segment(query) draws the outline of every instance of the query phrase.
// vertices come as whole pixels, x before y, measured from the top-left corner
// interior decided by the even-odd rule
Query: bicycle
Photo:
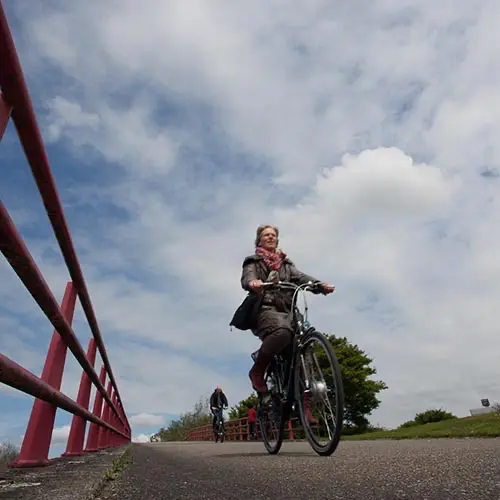
[[[216,443],[220,440],[221,444],[222,443],[224,442],[225,434],[224,419],[223,421],[222,407],[217,410],[216,416],[216,420],[214,428],[214,435],[215,443]]]
[[[286,351],[274,357],[266,371],[265,378],[270,393],[265,396],[259,395],[257,414],[264,444],[269,454],[277,454],[282,446],[286,422],[298,403],[299,413],[307,439],[314,451],[320,456],[331,456],[338,446],[342,429],[344,409],[344,393],[340,367],[333,348],[324,335],[311,326],[307,319],[308,306],[304,292],[321,293],[319,285],[311,282],[301,285],[285,282],[264,283],[263,288],[271,289],[294,290],[291,310],[294,333],[293,341]],[[313,434],[313,421],[317,415],[316,426],[326,433],[328,441],[323,445]],[[312,414],[310,403],[322,400],[326,405],[329,415],[324,410]],[[305,307],[303,315],[297,307],[297,296],[302,290]],[[315,342],[324,349],[326,355],[319,357],[316,349],[311,348]],[[321,368],[328,364],[330,369],[326,371],[326,377],[321,374]],[[274,439],[272,441],[268,427],[275,428]],[[332,394],[333,388],[335,400],[333,406],[329,398]],[[322,375],[315,379],[312,374],[316,370]],[[251,356],[255,362],[257,352],[253,352]],[[328,426],[329,418],[333,424],[333,430]],[[308,400],[307,408],[305,399]]]

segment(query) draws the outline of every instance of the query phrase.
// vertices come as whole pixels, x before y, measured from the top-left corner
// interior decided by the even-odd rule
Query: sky
[[[392,428],[426,409],[438,407],[464,417],[484,399],[500,400],[499,340],[497,318],[500,295],[500,186],[498,178],[500,163],[500,63],[496,52],[500,4],[493,0],[431,2],[427,0],[326,1],[268,0],[221,2],[191,1],[73,0],[5,0],[5,7],[66,215],[135,439],[143,440],[221,385],[233,405],[249,394],[250,354],[260,343],[251,333],[229,329],[228,322],[244,295],[239,283],[242,259],[253,252],[254,229],[263,222],[280,226],[280,244],[300,269],[338,287],[334,296],[309,298],[311,322],[321,331],[347,337],[373,357],[377,376],[389,385],[370,421]],[[2,140],[0,195],[57,299],[61,301],[68,274],[12,124]],[[1,351],[36,374],[41,372],[52,328],[5,260],[0,262],[0,337]],[[19,442],[24,432],[33,399],[2,387],[0,391],[0,439]],[[62,390],[74,399],[81,370],[69,354]],[[58,412],[51,454],[60,452],[68,432],[69,414]],[[73,326],[85,349],[91,334],[78,305]]]

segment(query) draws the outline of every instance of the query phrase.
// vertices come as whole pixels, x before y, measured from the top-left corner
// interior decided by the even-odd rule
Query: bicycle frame
[[[274,356],[265,374],[265,380],[270,390],[270,396],[259,395],[259,405],[262,410],[261,423],[263,427],[263,440],[267,451],[271,454],[278,454],[284,438],[284,426],[297,404],[307,438],[311,446],[318,455],[329,456],[336,450],[340,440],[343,417],[343,396],[342,376],[339,364],[334,351],[327,338],[310,325],[307,316],[307,302],[304,296],[305,311],[302,315],[297,306],[298,292],[313,288],[320,291],[319,283],[315,284],[310,282],[302,285],[295,285],[291,283],[264,283],[265,287],[294,288],[290,311],[293,331],[293,340],[284,352]],[[311,353],[312,367],[310,364],[307,346],[311,345],[315,341],[319,341],[325,349],[331,367],[336,391],[338,389],[339,399],[335,399],[335,413],[328,401],[329,410],[334,426],[333,430],[328,426],[328,433],[329,441],[324,445],[320,443],[314,435],[310,421],[310,407],[305,407],[305,394],[315,396],[316,385],[313,386],[315,366],[321,371],[317,357],[313,349]],[[271,416],[271,426],[277,427],[278,433],[276,439],[269,439],[265,417],[268,411]],[[325,382],[323,375],[321,375],[323,383]],[[328,389],[325,383],[323,389]],[[255,352],[252,356],[255,361]]]
[[[285,374],[284,365],[286,361],[282,355],[276,356],[269,368],[266,378],[273,374],[275,378],[275,384],[278,395],[280,395],[281,402],[289,412],[295,402],[294,372],[297,359],[297,352],[302,344],[302,340],[310,331],[314,329],[309,323],[307,317],[308,308],[305,296],[305,292],[318,286],[311,282],[301,285],[285,282],[279,282],[277,283],[264,283],[264,288],[289,289],[294,289],[290,314],[292,314],[292,323],[294,330],[291,352],[288,360],[289,364]],[[300,313],[297,306],[298,294],[301,290],[304,295],[304,301],[305,305],[304,314]],[[304,373],[304,380],[307,390],[310,384],[308,375],[304,360],[300,359]],[[286,395],[283,400],[283,395],[286,389]]]

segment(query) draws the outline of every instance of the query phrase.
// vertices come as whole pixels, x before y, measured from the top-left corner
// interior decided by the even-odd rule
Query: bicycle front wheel
[[[339,443],[342,429],[344,408],[344,394],[340,367],[333,348],[328,340],[319,332],[313,330],[307,333],[303,342],[297,353],[297,362],[295,363],[294,376],[295,396],[298,403],[300,416],[307,439],[316,453],[322,456],[329,456],[335,451]]]

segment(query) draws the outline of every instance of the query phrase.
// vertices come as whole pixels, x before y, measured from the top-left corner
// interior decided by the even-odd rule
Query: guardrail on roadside
[[[244,418],[228,420],[224,422],[225,434],[225,440],[247,441],[251,441],[250,428],[247,417]],[[192,429],[188,434],[187,441],[212,441],[214,437],[211,423]],[[303,434],[303,428],[298,418],[293,418],[287,421],[285,439],[293,441]],[[261,440],[261,433],[258,420],[255,425],[255,439]]]
[[[13,121],[71,278],[67,284],[61,306],[59,306],[3,203],[0,200],[0,245],[2,253],[53,326],[54,330],[42,374],[39,378],[0,352],[0,382],[36,397],[18,459],[10,467],[30,467],[46,465],[55,421],[56,409],[61,408],[73,414],[65,455],[72,456],[120,445],[131,441],[131,431],[89,295],[44,146],[42,138],[3,6],[0,0],[0,141],[3,136],[9,120]],[[76,402],[60,391],[66,356],[68,347],[83,369]],[[86,353],[71,326],[77,298],[78,298],[92,333]],[[88,410],[92,383],[97,388],[92,413]],[[103,362],[98,375],[94,367],[98,351]],[[87,420],[90,424],[85,449],[84,444]]]

